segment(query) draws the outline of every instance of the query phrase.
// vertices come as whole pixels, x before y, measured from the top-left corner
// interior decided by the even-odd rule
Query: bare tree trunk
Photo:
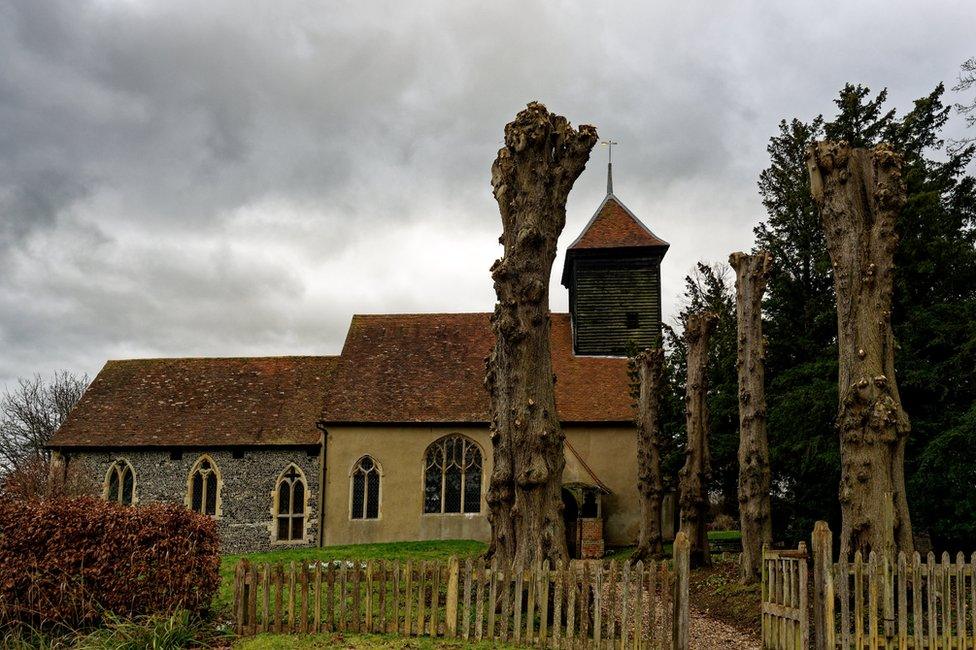
[[[842,469],[839,496],[842,512],[841,551],[845,556],[856,551],[915,550],[905,487],[904,460],[910,422],[902,407],[895,378],[893,337],[891,319],[894,255],[898,239],[894,229],[896,217],[907,197],[901,174],[901,158],[886,144],[869,149],[853,148],[842,142],[820,142],[809,149],[807,157],[812,195],[819,208],[834,272],[838,319],[839,383],[839,407],[837,425],[840,437]],[[882,525],[888,499],[894,514],[893,527]]]
[[[552,114],[542,104],[533,102],[505,127],[505,147],[500,150],[492,168],[492,186],[502,217],[504,254],[491,268],[498,300],[491,320],[496,342],[487,364],[486,384],[491,398],[491,434],[494,464],[487,496],[492,533],[489,553],[501,562],[524,566],[538,560],[568,560],[560,493],[564,463],[564,438],[556,412],[550,346],[549,280],[558,238],[564,226],[566,199],[598,138],[594,127],[583,125],[574,130],[566,118]]]
[[[686,414],[687,442],[685,463],[679,474],[681,531],[687,535],[690,543],[692,566],[710,566],[711,562],[706,527],[706,518],[709,506],[707,490],[707,484],[710,474],[710,457],[708,445],[707,366],[710,337],[715,328],[718,318],[714,312],[701,312],[689,316],[685,323],[684,337],[687,349]]]
[[[764,386],[765,345],[762,330],[762,300],[772,262],[771,254],[764,251],[754,255],[737,252],[730,256],[729,263],[736,273],[736,302],[738,338],[737,355],[739,410],[740,427],[738,497],[742,538],[741,575],[743,582],[750,583],[760,579],[762,546],[772,542],[769,453],[766,426],[766,404]]]
[[[631,557],[632,563],[663,555],[663,544],[661,527],[663,484],[660,461],[660,405],[663,380],[664,352],[662,348],[649,348],[635,358],[638,371],[640,388],[637,406],[637,437],[638,490],[640,498],[640,524],[638,545]]]

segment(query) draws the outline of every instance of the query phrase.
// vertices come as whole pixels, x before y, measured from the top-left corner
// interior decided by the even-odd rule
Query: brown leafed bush
[[[76,628],[98,623],[106,614],[125,617],[167,613],[180,609],[198,613],[208,608],[219,586],[219,540],[214,520],[177,505],[155,505],[130,507],[89,497],[25,501],[0,498],[0,622],[15,622],[43,626],[55,624]]]
[[[66,497],[74,497],[97,494],[98,487],[80,463],[73,463],[66,466],[39,455],[28,460],[4,476],[0,480],[0,498],[6,497],[27,500],[39,498],[48,499]]]

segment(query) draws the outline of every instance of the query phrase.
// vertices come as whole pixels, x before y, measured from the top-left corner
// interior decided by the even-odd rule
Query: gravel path
[[[714,619],[692,606],[689,613],[690,650],[761,650],[761,644],[758,638],[747,634],[728,624]]]

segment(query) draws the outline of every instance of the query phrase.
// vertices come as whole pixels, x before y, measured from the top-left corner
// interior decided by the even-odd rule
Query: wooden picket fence
[[[288,633],[361,632],[495,641],[538,647],[600,647],[606,644],[622,647],[685,650],[688,646],[688,547],[686,537],[676,541],[673,567],[666,561],[629,564],[614,562],[578,562],[552,567],[547,564],[522,571],[506,570],[471,559],[440,561],[341,561],[278,565],[241,561],[236,568],[234,593],[237,634],[244,636],[263,632]]]
[[[817,522],[813,536],[814,582],[814,635],[817,650],[851,649],[959,649],[976,648],[976,552],[967,560],[960,552],[953,560],[944,552],[939,559],[931,551],[924,559],[918,554],[870,553],[867,559],[857,552],[852,559],[842,558],[833,562],[831,553],[832,535],[825,522]]]
[[[809,643],[808,600],[808,555],[805,543],[800,543],[796,550],[777,550],[763,549],[762,564],[762,603],[761,607],[763,647],[770,650],[797,650],[806,649]]]

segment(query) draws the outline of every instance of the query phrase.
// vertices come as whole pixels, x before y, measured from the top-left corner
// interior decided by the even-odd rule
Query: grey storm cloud
[[[64,368],[94,374],[105,359],[137,356],[336,353],[354,312],[489,310],[494,300],[487,269],[498,254],[499,215],[490,193],[489,170],[506,121],[533,98],[621,143],[614,153],[616,194],[672,246],[663,270],[666,311],[676,306],[684,275],[697,260],[724,260],[730,251],[751,247],[753,226],[764,216],[754,183],[766,162],[765,145],[780,119],[830,113],[830,101],[846,80],[889,89],[894,104],[903,110],[940,81],[953,82],[960,63],[971,55],[976,11],[966,2],[779,3],[549,2],[324,2],[0,0],[0,385],[24,374]],[[571,197],[564,241],[574,238],[603,196],[606,152],[598,149]],[[553,308],[566,309],[564,291],[553,289]]]

